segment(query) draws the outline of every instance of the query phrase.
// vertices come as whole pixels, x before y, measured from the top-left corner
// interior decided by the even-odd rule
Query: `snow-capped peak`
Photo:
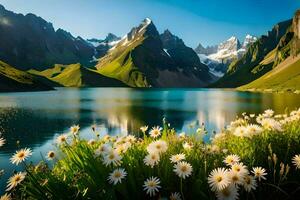
[[[258,39],[256,37],[251,35],[247,34],[244,40],[243,44],[243,48],[247,49],[249,46],[250,45],[256,41]]]
[[[145,18],[144,20],[145,24],[149,25],[152,21],[150,18]]]

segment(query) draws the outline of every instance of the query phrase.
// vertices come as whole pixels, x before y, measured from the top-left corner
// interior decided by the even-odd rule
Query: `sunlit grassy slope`
[[[256,80],[246,85],[239,87],[239,89],[244,90],[276,90],[274,91],[290,90],[292,91],[300,89],[300,58],[299,56],[295,58],[290,57],[285,61],[263,76]]]
[[[107,87],[107,86],[114,87],[121,86],[119,87],[126,86],[126,85],[122,83],[122,82],[112,78],[106,77],[101,74],[95,70],[90,69],[82,66],[81,64],[77,63],[78,64],[62,65],[55,65],[54,67],[40,72],[35,70],[30,70],[29,72],[33,74],[45,77],[52,81],[56,82],[62,86],[69,87],[86,87],[90,86]]]
[[[0,91],[20,91],[41,90],[48,90],[52,88],[47,86],[46,86],[35,77],[26,72],[17,69],[1,61],[0,62]]]
[[[96,67],[100,73],[106,76],[120,80],[125,83],[132,87],[147,87],[148,85],[144,75],[135,65],[132,59],[132,52],[137,46],[141,44],[145,37],[141,36],[129,44],[125,45],[121,44],[118,45],[112,50],[103,58],[99,62]]]

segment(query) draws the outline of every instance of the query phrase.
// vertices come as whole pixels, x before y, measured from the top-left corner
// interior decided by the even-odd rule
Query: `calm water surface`
[[[83,89],[68,88],[63,88],[55,91],[43,92],[13,93],[4,93],[0,94],[0,131],[7,141],[7,144],[0,149],[0,169],[5,169],[5,174],[0,179],[0,193],[4,191],[6,181],[16,168],[8,162],[10,157],[18,148],[29,147],[33,149],[34,153],[30,160],[34,162],[40,159],[49,150],[55,149],[53,139],[59,134],[68,132],[69,127],[74,124],[79,124],[82,132],[81,136],[87,138],[93,138],[90,128],[92,124],[97,124],[97,130],[102,135],[107,133],[112,134],[119,134],[138,133],[141,125],[161,125],[164,116],[175,130],[188,132],[192,130],[188,127],[192,123],[200,124],[204,122],[209,132],[218,131],[225,126],[239,114],[243,112],[254,113],[259,113],[266,109],[271,108],[278,112],[284,112],[286,108],[292,109],[300,107],[300,95],[292,94],[268,94],[241,92],[227,90],[211,89],[184,89],[156,90],[137,90],[125,88],[89,88]],[[15,144],[20,141],[19,147]]]

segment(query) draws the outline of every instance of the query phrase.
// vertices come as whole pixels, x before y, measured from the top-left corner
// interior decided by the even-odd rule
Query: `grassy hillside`
[[[145,38],[141,37],[136,40],[127,46],[126,47],[121,45],[122,44],[117,45],[116,50],[111,51],[108,55],[101,59],[97,66],[96,66],[99,72],[104,75],[113,78],[117,79],[127,84],[132,87],[148,87],[149,85],[144,74],[134,65],[132,58],[132,51],[140,44],[141,44],[144,39]]]
[[[47,90],[51,90],[52,88],[48,86],[41,82],[35,77],[26,72],[17,69],[1,61],[0,62],[0,92],[4,92],[23,91],[30,91]]]
[[[29,72],[36,75],[46,78],[50,81],[52,81],[60,85],[60,86],[71,87],[89,87],[87,86],[94,87],[125,87],[126,85],[122,83],[122,82],[112,78],[106,77],[99,73],[98,71],[83,67],[81,64],[77,63],[78,64],[64,65],[56,65],[52,68],[42,71],[30,70]]]
[[[261,77],[254,81],[246,85],[240,87],[237,89],[244,90],[254,90],[275,91],[291,91],[300,90],[300,56],[294,58],[293,57],[289,57],[275,68]]]

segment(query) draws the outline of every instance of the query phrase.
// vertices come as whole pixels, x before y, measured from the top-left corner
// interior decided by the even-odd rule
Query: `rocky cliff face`
[[[240,42],[237,38],[233,36],[227,40],[219,44],[215,53],[210,54],[206,55],[197,53],[200,58],[201,62],[202,62],[209,66],[210,71],[214,74],[219,77],[223,76],[224,74],[227,70],[229,65],[235,60],[240,58],[244,55],[247,50],[249,46],[257,40],[257,38],[248,34],[245,38],[242,44]],[[196,52],[202,52],[196,49],[195,49]]]
[[[2,6],[0,4],[0,59],[20,69],[26,70],[31,68],[40,69],[44,69],[56,63],[61,63],[63,64],[80,62],[88,65],[94,54],[94,48],[89,45],[86,41],[79,37],[74,37],[69,33],[61,29],[55,31],[52,24],[33,14],[22,15],[7,10]]]
[[[199,59],[193,50],[185,46],[183,41],[179,38],[173,35],[170,31],[166,31],[160,36],[153,22],[147,17],[139,26],[132,28],[130,32],[124,36],[118,44],[111,48],[105,56],[99,60],[97,68],[101,74],[120,80],[130,86],[135,87],[198,87],[206,85],[214,80],[212,75],[208,71],[208,67],[200,63]]]

